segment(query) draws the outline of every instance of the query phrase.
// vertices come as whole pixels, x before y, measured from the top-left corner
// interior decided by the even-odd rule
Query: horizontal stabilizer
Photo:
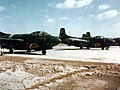
[[[90,38],[91,36],[90,32],[86,32],[86,34],[84,34],[83,33],[82,38]]]
[[[5,33],[1,32],[0,33],[0,38],[7,38],[10,34]]]

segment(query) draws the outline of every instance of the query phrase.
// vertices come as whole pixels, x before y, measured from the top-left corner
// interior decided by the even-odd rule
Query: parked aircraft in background
[[[120,46],[120,38],[114,38],[112,39],[116,41],[115,42],[114,46]]]
[[[65,29],[66,28],[61,28],[60,31],[59,38],[61,39],[61,43],[68,44],[70,46],[71,45],[76,46],[81,48],[79,49],[83,49],[83,47],[87,47],[87,49],[94,48],[102,48],[100,49],[104,50],[104,48],[109,49],[109,45],[110,47],[112,43],[116,43],[115,42],[113,39],[105,38],[101,36],[99,36],[91,37],[91,36],[90,32],[86,32],[88,33],[82,35],[82,37],[73,37],[66,34]]]
[[[9,50],[10,53],[14,53],[14,50],[27,50],[27,52],[31,52],[29,51],[33,50],[37,51],[42,50],[42,54],[44,55],[46,54],[46,50],[48,49],[52,49],[52,47],[60,43],[60,41],[59,37],[56,37],[49,34],[43,31],[37,31],[33,32],[29,34],[15,34],[13,35],[0,32],[0,44],[1,48],[5,48],[9,49]]]

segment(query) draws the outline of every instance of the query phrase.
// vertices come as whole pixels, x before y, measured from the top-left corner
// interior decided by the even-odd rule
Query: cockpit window
[[[41,31],[37,31],[32,33],[29,35],[36,36],[42,36],[42,32]]]

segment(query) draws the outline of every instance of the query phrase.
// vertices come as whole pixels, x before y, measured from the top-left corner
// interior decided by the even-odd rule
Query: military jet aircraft
[[[9,49],[9,50],[10,53],[14,53],[14,50],[27,50],[27,52],[31,52],[29,51],[33,50],[37,51],[42,50],[42,54],[44,55],[46,54],[46,50],[48,49],[52,49],[52,47],[58,44],[59,44],[60,40],[59,37],[53,36],[43,31],[37,31],[33,32],[29,34],[14,34],[14,35],[3,33],[1,31],[0,36],[1,34],[0,39],[0,44],[1,48],[5,48]]]
[[[120,37],[116,38],[113,38],[114,41],[115,39],[115,43],[112,45],[116,46],[120,46]]]
[[[87,47],[87,49],[94,48],[101,48],[103,51],[106,46],[106,49],[108,49],[112,42],[113,44],[115,41],[113,39],[105,38],[101,36],[99,36],[91,37],[90,32],[87,32],[85,35],[84,33],[82,37],[73,37],[66,34],[65,29],[66,28],[61,28],[60,31],[59,38],[61,39],[61,43],[68,44],[69,47],[71,45],[76,46],[81,48],[79,49],[83,49],[83,47]]]

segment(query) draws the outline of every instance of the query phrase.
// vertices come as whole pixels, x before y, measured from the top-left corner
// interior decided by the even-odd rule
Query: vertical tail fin
[[[91,36],[90,32],[86,32],[86,34],[84,34],[83,33],[82,38],[90,38]]]
[[[65,28],[60,28],[60,32],[59,36],[60,38],[63,37],[61,38],[68,37],[68,35],[66,35]]]
[[[0,31],[0,37],[2,38],[6,38],[11,34],[4,33]]]
[[[91,37],[91,36],[90,32],[86,32],[86,37]]]

